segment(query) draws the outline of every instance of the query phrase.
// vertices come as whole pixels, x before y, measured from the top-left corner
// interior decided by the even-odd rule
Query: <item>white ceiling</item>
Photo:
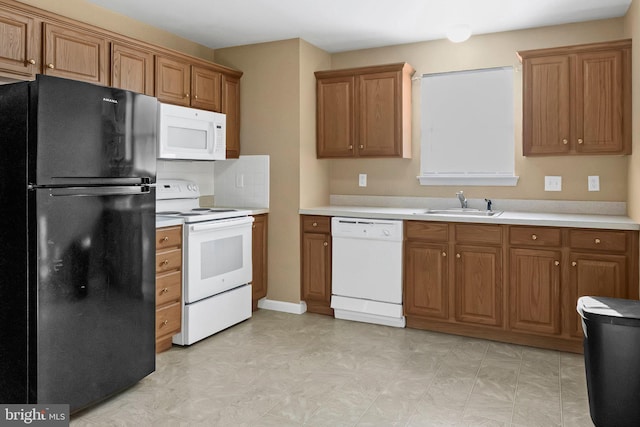
[[[480,34],[624,16],[632,0],[177,0],[88,0],[93,3],[215,49],[234,46],[294,38],[301,38],[331,53],[343,51],[446,38],[445,34],[450,25],[469,24],[473,34]]]

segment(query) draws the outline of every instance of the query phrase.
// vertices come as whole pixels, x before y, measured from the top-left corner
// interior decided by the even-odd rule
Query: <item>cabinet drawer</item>
[[[455,238],[458,243],[477,243],[502,244],[502,226],[498,225],[463,224],[457,224],[455,227]]]
[[[303,231],[307,232],[330,233],[330,226],[331,218],[322,216],[303,216]]]
[[[617,251],[625,251],[626,249],[627,233],[623,231],[595,230],[570,230],[569,237],[570,242],[569,244],[571,248],[600,250]]]
[[[181,286],[182,270],[171,272],[166,274],[158,275],[156,279],[156,306],[161,306],[172,301],[180,301],[181,297]]]
[[[156,273],[158,273],[173,270],[180,269],[182,260],[182,252],[180,248],[159,252],[156,255]]]
[[[163,308],[156,311],[156,337],[160,337],[164,335],[177,333],[181,327],[181,304],[177,301],[176,303]]]
[[[515,245],[542,246],[561,246],[562,237],[561,236],[561,230],[553,228],[531,227],[522,227],[518,226],[510,228],[510,244]]]
[[[437,242],[448,242],[448,224],[435,222],[421,221],[406,221],[406,235],[407,239],[415,239],[432,241]]]
[[[182,226],[177,226],[175,227],[169,227],[161,228],[156,230],[156,250],[162,249],[170,247],[177,247],[181,246],[182,236]]]

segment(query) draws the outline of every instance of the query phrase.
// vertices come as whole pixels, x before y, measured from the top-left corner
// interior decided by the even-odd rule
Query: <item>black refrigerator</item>
[[[128,91],[59,78],[38,75],[35,81],[0,86],[0,403],[43,404],[69,404],[71,412],[75,412],[130,386],[155,370],[155,203],[157,99]]]

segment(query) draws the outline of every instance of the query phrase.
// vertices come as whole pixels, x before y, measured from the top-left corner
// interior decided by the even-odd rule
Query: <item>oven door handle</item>
[[[247,225],[251,224],[254,220],[254,218],[250,216],[246,217],[236,218],[231,219],[206,222],[189,226],[190,231],[194,232],[209,231],[219,229],[226,229],[234,227],[238,227]]]

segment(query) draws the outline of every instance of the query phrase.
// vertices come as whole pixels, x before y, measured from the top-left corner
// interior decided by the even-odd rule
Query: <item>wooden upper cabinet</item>
[[[315,73],[317,82],[317,158],[343,157],[411,157],[411,77],[415,71],[408,63],[386,65],[339,70],[319,71]]]
[[[356,138],[355,113],[355,79],[353,76],[317,79],[317,157],[347,157],[354,156],[356,152],[354,146]]]
[[[156,62],[155,94],[159,101],[182,106],[190,106],[190,90],[191,74],[190,64],[179,60],[158,55],[156,55]]]
[[[44,23],[43,35],[44,39],[43,43],[44,49],[43,56],[44,60],[43,73],[49,75],[100,84],[107,84],[107,75],[104,70],[107,65],[107,38],[95,33],[49,23]]]
[[[5,10],[0,10],[0,75],[6,75],[11,76],[16,75],[34,79],[35,74],[39,71],[41,66],[40,42],[39,32],[33,18],[19,13]]]
[[[221,81],[222,75],[220,72],[199,66],[191,66],[191,107],[221,112]]]
[[[518,52],[523,64],[523,155],[602,154],[629,154],[631,150],[631,40]]]
[[[111,47],[111,86],[136,92],[152,96],[154,95],[154,57],[152,52],[137,48],[132,45],[118,42],[112,42]]]
[[[222,74],[222,94],[221,99],[222,105],[221,112],[226,115],[226,158],[238,158],[240,154],[240,77],[226,74]]]

